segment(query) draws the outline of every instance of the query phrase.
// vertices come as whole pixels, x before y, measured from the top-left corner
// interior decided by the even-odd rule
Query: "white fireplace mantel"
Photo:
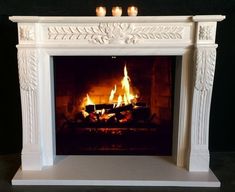
[[[11,16],[10,20],[18,23],[18,35],[19,43],[17,47],[22,110],[23,133],[22,165],[18,178],[28,174],[27,170],[42,171],[47,167],[56,167],[55,140],[53,69],[52,57],[58,55],[172,55],[177,56],[175,87],[174,116],[173,151],[172,157],[176,169],[182,169],[186,168],[188,173],[212,174],[209,169],[209,159],[208,140],[210,107],[215,69],[217,44],[215,42],[217,22],[222,20],[226,17],[219,15],[200,15],[196,16],[178,16],[124,17],[48,17],[26,16]],[[160,185],[154,182],[150,185]],[[20,180],[15,179],[15,184]],[[218,186],[218,183],[212,186]]]

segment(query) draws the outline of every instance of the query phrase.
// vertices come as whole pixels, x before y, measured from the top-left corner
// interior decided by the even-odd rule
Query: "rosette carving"
[[[212,36],[212,27],[210,26],[200,26],[199,29],[199,40],[212,40],[213,39]]]
[[[31,41],[35,39],[35,37],[34,30],[32,26],[22,25],[24,26],[20,26],[19,29],[19,34],[20,40],[25,41]]]

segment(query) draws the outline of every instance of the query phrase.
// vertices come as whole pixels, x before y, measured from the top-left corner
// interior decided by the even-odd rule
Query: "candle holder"
[[[118,6],[114,6],[116,7],[112,7],[112,15],[115,16],[121,16],[122,14],[122,8]]]
[[[138,12],[138,8],[134,6],[130,6],[129,8],[128,6],[127,12],[128,16],[137,16]]]
[[[106,15],[106,8],[101,6],[97,7],[96,8],[96,15],[102,17]]]

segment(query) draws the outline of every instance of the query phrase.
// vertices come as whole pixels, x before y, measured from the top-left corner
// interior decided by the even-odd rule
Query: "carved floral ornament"
[[[19,27],[19,34],[20,40],[25,41],[31,41],[35,40],[34,28],[31,26],[25,25],[23,25]]]
[[[199,40],[211,40],[213,39],[212,35],[213,27],[211,26],[200,26],[199,29]]]
[[[48,39],[53,40],[86,40],[91,43],[98,44],[109,44],[119,42],[117,43],[133,44],[138,43],[142,39],[155,39],[159,40],[164,39],[164,40],[169,39],[183,39],[183,27],[179,26],[161,26],[145,27],[147,26],[142,27],[138,26],[137,28],[134,24],[126,23],[101,23],[96,26],[79,27],[75,26],[54,26],[48,27]]]

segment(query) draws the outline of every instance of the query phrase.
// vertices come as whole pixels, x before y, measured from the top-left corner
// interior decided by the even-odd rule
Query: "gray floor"
[[[58,186],[11,186],[11,179],[14,175],[20,165],[20,157],[18,154],[4,155],[0,155],[0,192],[53,192],[81,192],[110,192],[143,192],[141,191],[148,192],[193,192],[235,192],[235,152],[233,153],[211,153],[211,166],[210,166],[212,170],[221,182],[222,185],[221,188],[196,188],[162,187],[92,187],[86,186],[88,187]]]

